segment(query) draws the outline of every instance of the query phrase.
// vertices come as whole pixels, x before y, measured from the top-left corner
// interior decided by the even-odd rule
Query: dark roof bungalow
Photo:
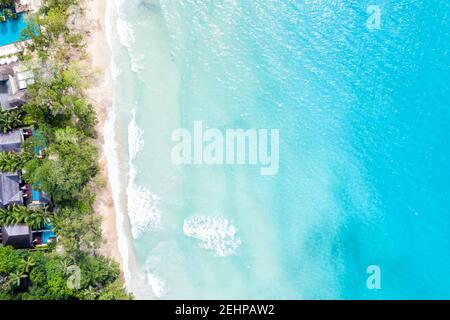
[[[22,129],[16,129],[4,134],[2,132],[0,135],[0,152],[4,152],[4,151],[8,152],[13,151],[17,152],[20,151],[21,146],[24,141],[24,130]]]
[[[20,189],[21,180],[17,172],[15,173],[0,172],[0,208],[4,208],[15,204],[18,205],[23,205],[23,194],[21,188]]]
[[[14,225],[6,226],[1,228],[2,245],[7,246],[12,246],[17,249],[24,249],[32,247],[32,231],[30,227],[26,225],[22,224],[16,224]]]

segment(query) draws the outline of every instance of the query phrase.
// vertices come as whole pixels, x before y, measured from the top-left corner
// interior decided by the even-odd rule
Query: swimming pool
[[[0,46],[2,46],[14,43],[20,40],[21,32],[25,29],[26,25],[25,17],[25,13],[19,13],[17,19],[7,19],[7,21],[0,24]]]
[[[33,189],[32,190],[32,201],[39,201],[41,197],[40,198],[40,194],[39,190]]]
[[[55,238],[56,236],[54,232],[52,231],[43,231],[41,237],[41,244],[48,244],[50,240]]]

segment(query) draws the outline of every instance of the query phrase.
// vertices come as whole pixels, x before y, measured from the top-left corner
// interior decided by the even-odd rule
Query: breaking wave
[[[166,293],[167,292],[166,285],[163,281],[154,274],[147,272],[147,281],[156,297],[158,298],[162,298]]]
[[[127,189],[128,203],[128,213],[131,225],[131,231],[133,238],[137,239],[142,233],[148,230],[154,230],[160,228],[160,213],[157,206],[159,198],[144,187],[136,185],[137,171],[133,163],[137,156],[144,146],[143,137],[144,132],[136,123],[135,110],[133,110],[132,117],[128,129],[129,163],[129,180]]]
[[[232,223],[222,216],[212,216],[196,215],[184,220],[183,231],[186,236],[200,240],[199,247],[204,249],[213,251],[218,256],[223,257],[235,254],[237,249],[241,244],[240,238],[236,235],[238,230]]]

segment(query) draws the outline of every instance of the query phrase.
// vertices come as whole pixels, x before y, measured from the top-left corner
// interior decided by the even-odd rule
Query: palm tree
[[[50,218],[50,216],[47,212],[46,209],[42,210],[31,210],[24,206],[14,205],[8,209],[0,208],[0,225],[9,225],[21,223],[25,223],[31,227],[37,229],[41,227],[43,223],[47,222]]]
[[[11,110],[9,111],[1,111],[0,114],[0,130],[4,132],[2,133],[6,133],[10,131],[15,128],[19,127],[23,125],[22,117],[22,113],[18,110]]]
[[[10,210],[5,208],[1,208],[0,211],[0,224],[5,225],[9,225],[13,224],[20,223],[21,219],[20,212],[16,211],[18,210]],[[17,206],[13,206],[13,209],[16,207]]]
[[[8,279],[8,283],[10,287],[13,286],[19,287],[21,283],[22,279],[24,279],[28,277],[28,276],[21,271],[17,271],[14,273],[9,274]]]
[[[0,0],[0,7],[4,8],[8,8],[12,6],[13,2],[13,0]]]
[[[23,221],[28,215],[29,211],[25,206],[21,206],[17,205],[14,204],[10,209],[9,211],[11,215],[17,223],[19,223]]]
[[[96,290],[90,285],[89,285],[88,289],[85,289],[83,293],[83,294],[87,300],[94,300],[96,299],[98,294]]]
[[[0,171],[7,172],[14,172],[24,167],[27,162],[32,159],[32,157],[29,153],[25,152],[16,153],[14,152],[1,152],[0,155]]]
[[[36,265],[36,263],[34,259],[30,256],[28,256],[27,260],[23,260],[22,263],[23,263],[22,266],[23,272],[28,274],[29,273],[31,268]]]
[[[69,260],[67,259],[62,259],[60,262],[61,265],[65,273],[66,273],[68,268],[71,264]]]
[[[44,222],[46,222],[46,216],[45,211],[37,210],[36,209],[32,210],[31,210],[24,206],[13,206],[12,211],[14,212],[15,210],[18,223],[24,223],[28,225],[33,228],[37,229],[41,227]]]
[[[29,212],[29,213],[23,220],[24,223],[35,229],[39,229],[46,220],[45,217],[44,213],[39,211],[32,211],[34,212]]]
[[[12,10],[8,8],[5,8],[3,11],[4,16],[7,18],[12,18],[13,14]]]

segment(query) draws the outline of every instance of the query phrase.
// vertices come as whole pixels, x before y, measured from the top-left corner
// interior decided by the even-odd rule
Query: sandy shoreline
[[[99,71],[99,76],[95,84],[87,93],[97,113],[98,123],[96,127],[98,135],[98,143],[100,151],[99,163],[101,171],[101,176],[104,186],[97,188],[96,200],[94,206],[95,214],[101,217],[102,221],[101,225],[104,242],[100,250],[102,254],[106,255],[121,264],[122,257],[118,245],[118,232],[116,226],[116,215],[112,191],[108,173],[107,159],[103,149],[104,139],[104,128],[108,113],[108,108],[111,104],[112,87],[107,83],[105,76],[110,63],[111,55],[108,45],[105,32],[105,22],[106,0],[86,0],[82,2],[85,9],[84,21],[89,28],[90,32],[87,41],[88,45],[87,50],[90,57],[92,68]]]

